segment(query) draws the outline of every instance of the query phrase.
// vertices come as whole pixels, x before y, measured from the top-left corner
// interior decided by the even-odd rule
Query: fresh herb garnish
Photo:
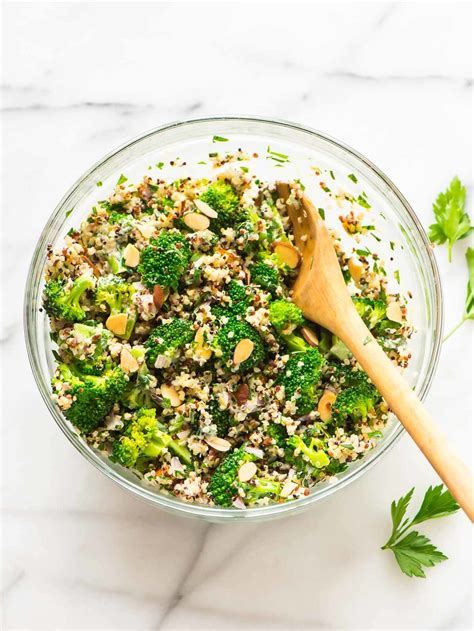
[[[359,205],[367,209],[370,209],[371,207],[371,206],[367,200],[361,195],[360,194],[356,200]]]
[[[395,270],[394,272],[394,276],[398,283],[399,285],[400,283],[400,275],[399,270]]]
[[[360,256],[370,256],[371,254],[371,252],[367,249],[356,249],[356,254],[358,254]]]
[[[318,211],[322,219],[325,220],[325,210],[322,208],[318,208]]]
[[[156,165],[157,168],[161,170],[164,166],[164,162],[158,162]]]
[[[295,177],[295,182],[297,182],[300,186],[302,191],[305,191],[306,189],[305,185],[302,183],[300,179],[296,178]]]
[[[69,209],[71,210],[66,211],[65,216],[68,217],[70,216],[73,211],[73,209]]]
[[[450,332],[444,339],[445,342],[466,320],[474,320],[474,248],[468,248],[466,252],[466,258],[468,269],[468,277],[467,292],[464,311],[463,315],[460,321]]]
[[[359,182],[358,181],[357,177],[352,173],[350,175],[349,173],[347,177],[350,179],[355,183]]]
[[[273,151],[269,148],[271,147],[269,145],[267,148],[267,155],[266,159],[271,159],[279,163],[285,163],[290,161],[288,155],[281,153]]]
[[[117,185],[120,185],[126,182],[128,179],[125,175],[121,174],[117,182]]]
[[[240,168],[243,172],[247,173],[249,172],[249,168],[245,166],[240,166]]]
[[[205,165],[208,164],[204,161],[200,161],[196,164],[201,165]]]
[[[212,139],[213,144],[214,143],[219,142],[228,142],[229,140],[230,139],[221,136],[215,135],[214,135]]]
[[[443,490],[443,484],[435,487],[430,486],[426,492],[422,503],[414,519],[404,518],[414,491],[414,487],[403,497],[391,504],[392,530],[390,537],[382,549],[389,549],[393,551],[400,568],[407,576],[425,578],[423,567],[432,567],[448,558],[434,546],[427,537],[414,530],[407,534],[406,533],[411,527],[428,520],[450,515],[458,510],[459,506],[448,490]]]
[[[331,169],[329,172],[332,179],[335,180],[335,176],[333,171]]]
[[[97,181],[96,184],[97,187],[102,187],[103,183],[102,181]]]
[[[429,238],[432,243],[441,244],[448,242],[448,259],[451,263],[452,257],[452,248],[454,243],[458,240],[467,237],[471,232],[473,228],[471,224],[469,216],[464,210],[466,195],[466,190],[457,176],[455,176],[446,191],[439,194],[433,205],[433,210],[435,217],[436,223],[429,226]]]

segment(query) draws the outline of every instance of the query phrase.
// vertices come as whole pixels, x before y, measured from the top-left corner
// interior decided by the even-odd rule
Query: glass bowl
[[[112,463],[88,446],[50,399],[50,380],[54,367],[47,315],[40,310],[47,245],[57,246],[71,227],[77,226],[98,199],[103,198],[116,182],[119,174],[124,173],[132,181],[147,173],[176,178],[181,173],[192,176],[207,175],[210,167],[202,164],[211,152],[243,149],[259,155],[251,166],[267,172],[275,179],[301,177],[311,196],[320,194],[311,166],[321,166],[345,177],[349,188],[348,174],[353,173],[371,201],[380,242],[374,250],[386,258],[387,267],[398,270],[402,293],[411,292],[408,309],[416,330],[410,342],[412,360],[404,375],[421,399],[426,396],[437,364],[442,334],[442,297],[438,271],[428,240],[418,219],[407,201],[389,179],[367,159],[346,145],[319,132],[288,122],[247,117],[218,117],[171,123],[143,134],[108,154],[75,182],[57,206],[39,238],[28,274],[24,307],[24,321],[27,350],[36,382],[49,411],[61,430],[78,451],[100,471],[122,487],[144,500],[173,513],[218,522],[241,520],[261,520],[296,513],[355,480],[379,460],[401,436],[403,429],[395,417],[390,419],[383,437],[374,449],[331,481],[317,484],[306,497],[286,503],[246,509],[219,508],[185,502],[159,492],[132,473]],[[291,156],[291,162],[272,160],[270,151]],[[170,167],[170,160],[179,165],[185,160],[186,165]],[[216,140],[215,136],[227,138],[228,143]],[[390,243],[399,244],[392,253]]]

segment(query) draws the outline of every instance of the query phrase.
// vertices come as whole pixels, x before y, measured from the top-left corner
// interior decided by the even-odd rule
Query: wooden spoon
[[[300,271],[293,288],[292,299],[302,310],[305,317],[319,324],[333,333],[345,343],[390,407],[439,475],[468,517],[474,522],[473,479],[467,467],[449,446],[445,437],[435,424],[414,392],[402,377],[399,371],[386,355],[358,314],[347,289],[333,245],[332,240],[323,220],[310,200],[304,195],[301,204],[287,204],[289,216],[292,223],[296,242],[302,256]],[[281,197],[288,200],[289,190],[288,184],[280,184],[278,188]]]

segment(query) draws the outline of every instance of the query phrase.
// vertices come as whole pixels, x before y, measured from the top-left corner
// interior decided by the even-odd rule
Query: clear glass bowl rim
[[[390,438],[384,441],[380,449],[364,457],[361,466],[349,472],[334,484],[317,487],[306,497],[286,503],[245,509],[212,507],[195,503],[188,503],[166,496],[126,479],[85,446],[79,437],[69,426],[53,402],[43,377],[35,335],[37,310],[30,300],[35,283],[44,270],[44,255],[51,229],[63,214],[69,200],[82,183],[114,157],[147,138],[171,129],[200,123],[239,122],[273,125],[315,136],[335,146],[370,169],[396,196],[425,247],[424,254],[429,264],[428,273],[433,282],[430,288],[433,299],[433,315],[434,328],[433,345],[425,377],[418,394],[423,401],[429,390],[439,358],[443,326],[443,300],[439,272],[428,238],[416,214],[406,199],[390,179],[366,157],[346,144],[322,132],[286,120],[238,115],[195,118],[176,121],[154,128],[133,138],[111,151],[98,161],[73,184],[60,201],[44,227],[33,254],[27,278],[24,300],[24,332],[28,356],[32,371],[43,400],[60,429],[81,454],[96,468],[120,486],[145,501],[177,514],[214,521],[225,522],[245,519],[252,521],[285,515],[296,512],[348,485],[370,469],[400,438],[405,430],[400,423]]]

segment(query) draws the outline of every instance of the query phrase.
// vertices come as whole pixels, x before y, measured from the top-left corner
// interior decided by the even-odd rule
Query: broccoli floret
[[[285,426],[281,424],[277,423],[270,423],[266,431],[267,435],[271,437],[275,442],[278,447],[285,447],[288,436]]]
[[[269,318],[271,323],[278,332],[288,334],[293,332],[295,328],[305,323],[301,309],[295,304],[286,300],[276,300],[270,304],[269,311]]]
[[[72,405],[64,411],[65,416],[83,433],[87,433],[97,428],[122,395],[127,385],[127,378],[119,367],[107,367],[101,375],[90,375],[82,374],[77,367],[64,364],[59,365],[55,376],[52,381],[53,389],[64,384],[68,384],[65,394],[73,395]]]
[[[217,400],[215,397],[212,397],[208,405],[208,410],[212,417],[212,422],[216,425],[217,429],[217,436],[224,438],[228,435],[229,430],[232,424],[232,417],[230,413],[227,409],[221,409]]]
[[[87,290],[94,288],[94,281],[91,276],[83,275],[74,280],[72,286],[69,287],[63,279],[53,279],[46,283],[43,295],[43,307],[49,316],[66,320],[70,322],[80,322],[86,319],[86,313],[80,302],[81,298]]]
[[[97,305],[106,304],[109,308],[110,315],[122,313],[126,313],[128,317],[125,333],[117,336],[123,339],[129,339],[135,325],[137,315],[132,300],[135,290],[132,285],[125,280],[118,276],[110,275],[100,278],[97,284],[95,296],[95,302]]]
[[[240,208],[239,199],[233,187],[229,184],[222,180],[218,181],[210,185],[204,193],[200,196],[200,200],[209,205],[217,213],[219,217],[211,219],[210,229],[214,231],[220,231],[221,228],[235,226],[238,222],[243,220],[245,215]]]
[[[239,282],[233,279],[231,280],[227,286],[227,294],[231,302],[221,302],[212,306],[211,309],[213,315],[219,319],[224,316],[229,317],[235,315],[245,315],[252,301],[252,296],[247,294],[247,288]]]
[[[212,497],[215,504],[222,506],[231,506],[234,498],[237,492],[239,483],[238,478],[238,471],[242,464],[255,459],[252,455],[245,452],[244,447],[240,447],[229,454],[217,468],[211,478],[208,488],[209,493]]]
[[[150,461],[158,459],[166,448],[171,451],[189,467],[192,463],[192,456],[186,447],[172,438],[158,422],[156,418],[156,409],[140,409],[120,437],[113,444],[111,460],[129,468],[134,468],[138,461]]]
[[[149,371],[145,359],[146,350],[142,347],[134,347],[131,351],[132,356],[140,362],[140,366],[136,374],[135,380],[130,382],[122,398],[122,403],[130,409],[135,410],[141,408],[150,408],[154,406],[153,399],[149,390],[155,387],[157,382],[155,377]]]
[[[321,441],[314,438],[309,439],[309,445],[301,435],[295,435],[287,438],[287,447],[293,450],[293,455],[297,457],[299,454],[314,467],[319,469],[327,466],[331,462],[325,451],[321,449]]]
[[[102,372],[108,359],[107,352],[108,343],[112,335],[101,323],[91,322],[93,323],[76,323],[73,328],[76,334],[91,341],[95,346],[95,351],[84,359],[76,359],[75,363],[83,374],[99,375]]]
[[[270,495],[280,496],[282,485],[280,482],[264,478],[257,478],[253,477],[248,483],[244,483],[240,485],[244,492],[249,503],[251,504],[263,497]]]
[[[382,300],[374,300],[364,297],[353,297],[353,301],[357,311],[360,316],[364,321],[370,330],[374,329],[380,321],[381,322],[386,316],[386,302]]]
[[[147,361],[149,365],[162,368],[170,365],[173,360],[177,357],[178,351],[193,340],[194,336],[194,330],[190,321],[178,318],[174,318],[171,322],[157,326],[152,332],[144,345],[147,350]],[[157,365],[158,358],[160,360]]]
[[[273,298],[276,296],[281,285],[280,273],[278,269],[262,261],[259,261],[249,267],[251,282],[255,284],[271,294]]]
[[[303,415],[308,413],[315,409],[316,405],[316,387],[319,381],[324,360],[317,348],[310,347],[304,353],[295,353],[291,355],[285,367],[284,372],[277,378],[277,384],[284,386],[286,399],[291,400],[299,394],[296,400],[297,415]]]
[[[150,239],[150,245],[142,250],[138,272],[141,274],[143,283],[149,288],[159,285],[163,288],[171,288],[176,290],[181,277],[187,269],[189,265],[191,257],[191,250],[188,242],[182,234],[176,231],[165,231],[160,234],[157,239]]]
[[[247,322],[241,319],[237,316],[231,315],[226,323],[220,329],[213,342],[214,347],[220,350],[223,359],[226,363],[232,360],[234,351],[238,343],[244,339],[249,339],[254,344],[253,349],[249,358],[239,364],[239,369],[245,372],[252,369],[266,359],[266,353],[264,343],[258,332]]]
[[[332,419],[336,425],[340,426],[345,424],[348,421],[355,421],[366,418],[369,412],[374,408],[380,397],[375,387],[367,381],[363,382],[342,390],[338,395],[332,406]]]
[[[236,247],[242,250],[245,255],[251,255],[256,253],[263,245],[265,238],[265,234],[261,230],[262,223],[258,215],[252,210],[248,209],[244,218],[236,227],[236,232],[237,238]]]

